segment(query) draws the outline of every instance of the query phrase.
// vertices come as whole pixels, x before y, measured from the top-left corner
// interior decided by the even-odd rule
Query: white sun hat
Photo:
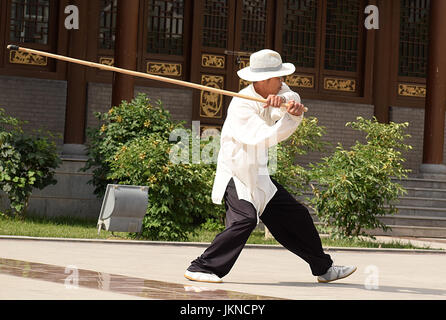
[[[290,63],[282,63],[282,60],[280,54],[272,50],[268,49],[264,49],[254,53],[250,57],[250,65],[238,71],[237,73],[240,78],[247,81],[253,82],[266,80],[271,78],[284,76],[288,75],[293,74],[295,70],[295,66]]]

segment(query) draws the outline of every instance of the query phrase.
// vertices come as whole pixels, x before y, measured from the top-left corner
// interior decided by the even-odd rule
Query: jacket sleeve
[[[231,113],[227,115],[231,117],[230,126],[233,136],[237,141],[250,146],[263,146],[269,148],[290,137],[297,128],[301,121],[296,121],[290,113],[285,112],[279,120],[274,125],[270,126],[260,116],[255,106],[245,100],[244,99],[234,98]]]

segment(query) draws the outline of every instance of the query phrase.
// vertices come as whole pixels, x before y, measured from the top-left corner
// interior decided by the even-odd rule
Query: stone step
[[[399,210],[395,215],[412,216],[430,217],[437,218],[446,218],[446,207],[423,206],[409,205],[402,205],[399,202],[395,207]],[[433,202],[429,203],[432,199],[423,199],[417,204],[423,204],[423,203],[432,205],[436,201],[434,200],[439,200],[439,204],[445,205],[443,199],[434,199]],[[308,208],[310,213],[314,215],[314,210],[310,207],[309,203],[305,199],[301,199],[301,197],[297,197],[298,201],[300,202]],[[415,203],[419,199],[413,200]]]
[[[413,198],[414,199],[409,198],[403,199],[402,197],[402,201],[394,206],[399,210],[395,215],[411,216],[415,216],[439,218],[446,218],[446,200],[441,199]],[[314,210],[309,206],[309,202],[305,199],[301,197],[297,197],[297,200],[307,207],[311,214],[314,214]],[[442,207],[438,207],[434,206],[436,204],[444,206]]]
[[[398,211],[397,215],[414,216],[430,217],[437,218],[446,218],[446,208],[425,207],[421,207],[403,206],[398,205],[397,207]]]
[[[405,237],[415,237],[438,238],[446,238],[446,228],[438,227],[409,226],[389,225],[393,229],[391,230],[385,231],[378,229],[367,231],[368,234],[376,236],[384,236]]]
[[[386,225],[394,225],[409,226],[442,227],[446,228],[446,218],[434,217],[411,216],[397,215],[387,215],[379,217],[379,220]],[[319,223],[319,218],[315,214],[311,214],[312,219],[315,223]]]
[[[407,179],[402,179],[400,180],[394,179],[393,182],[397,182],[401,184],[403,187],[408,188],[426,188],[439,189],[446,190],[446,180],[431,179],[411,178],[405,178]]]
[[[381,229],[366,230],[367,234],[375,236],[383,236],[406,237],[410,237],[433,238],[446,238],[446,228],[444,227],[415,226],[393,225],[386,225],[392,229],[390,230],[384,231]],[[315,222],[315,225],[320,225],[320,222]]]
[[[406,188],[407,194],[404,196],[409,197],[430,198],[445,199],[446,199],[446,189],[421,188],[409,187],[410,188]]]
[[[410,226],[429,227],[437,227],[446,228],[446,218],[432,217],[409,216],[399,215],[391,215],[387,216],[383,216],[378,219],[386,225]]]
[[[445,212],[446,210],[446,198],[416,197],[402,197],[398,199],[398,201],[394,204],[398,206],[409,207],[424,207],[441,208],[445,208]]]

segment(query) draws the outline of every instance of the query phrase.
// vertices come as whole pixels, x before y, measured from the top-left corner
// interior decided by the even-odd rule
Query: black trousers
[[[329,255],[324,253],[319,235],[307,208],[294,199],[280,184],[272,180],[278,190],[268,204],[260,218],[277,241],[286,248],[304,260],[309,264],[312,274],[316,276],[326,273],[333,262]],[[224,197],[226,212],[226,229],[217,235],[211,244],[200,257],[191,262],[188,270],[194,272],[200,272],[213,273],[220,277],[227,275],[237,260],[251,233],[257,225],[257,214],[255,208],[250,202],[238,199],[234,182],[230,179]]]

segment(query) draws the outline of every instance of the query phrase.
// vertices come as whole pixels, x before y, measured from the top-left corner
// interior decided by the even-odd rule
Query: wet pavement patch
[[[126,276],[82,269],[72,266],[65,267],[19,260],[0,258],[0,274],[14,276],[31,279],[41,280],[60,284],[69,289],[74,287],[94,289],[135,296],[149,299],[172,300],[282,300],[279,298],[271,297],[232,291],[218,289],[207,287],[203,284],[195,284],[188,285]]]

